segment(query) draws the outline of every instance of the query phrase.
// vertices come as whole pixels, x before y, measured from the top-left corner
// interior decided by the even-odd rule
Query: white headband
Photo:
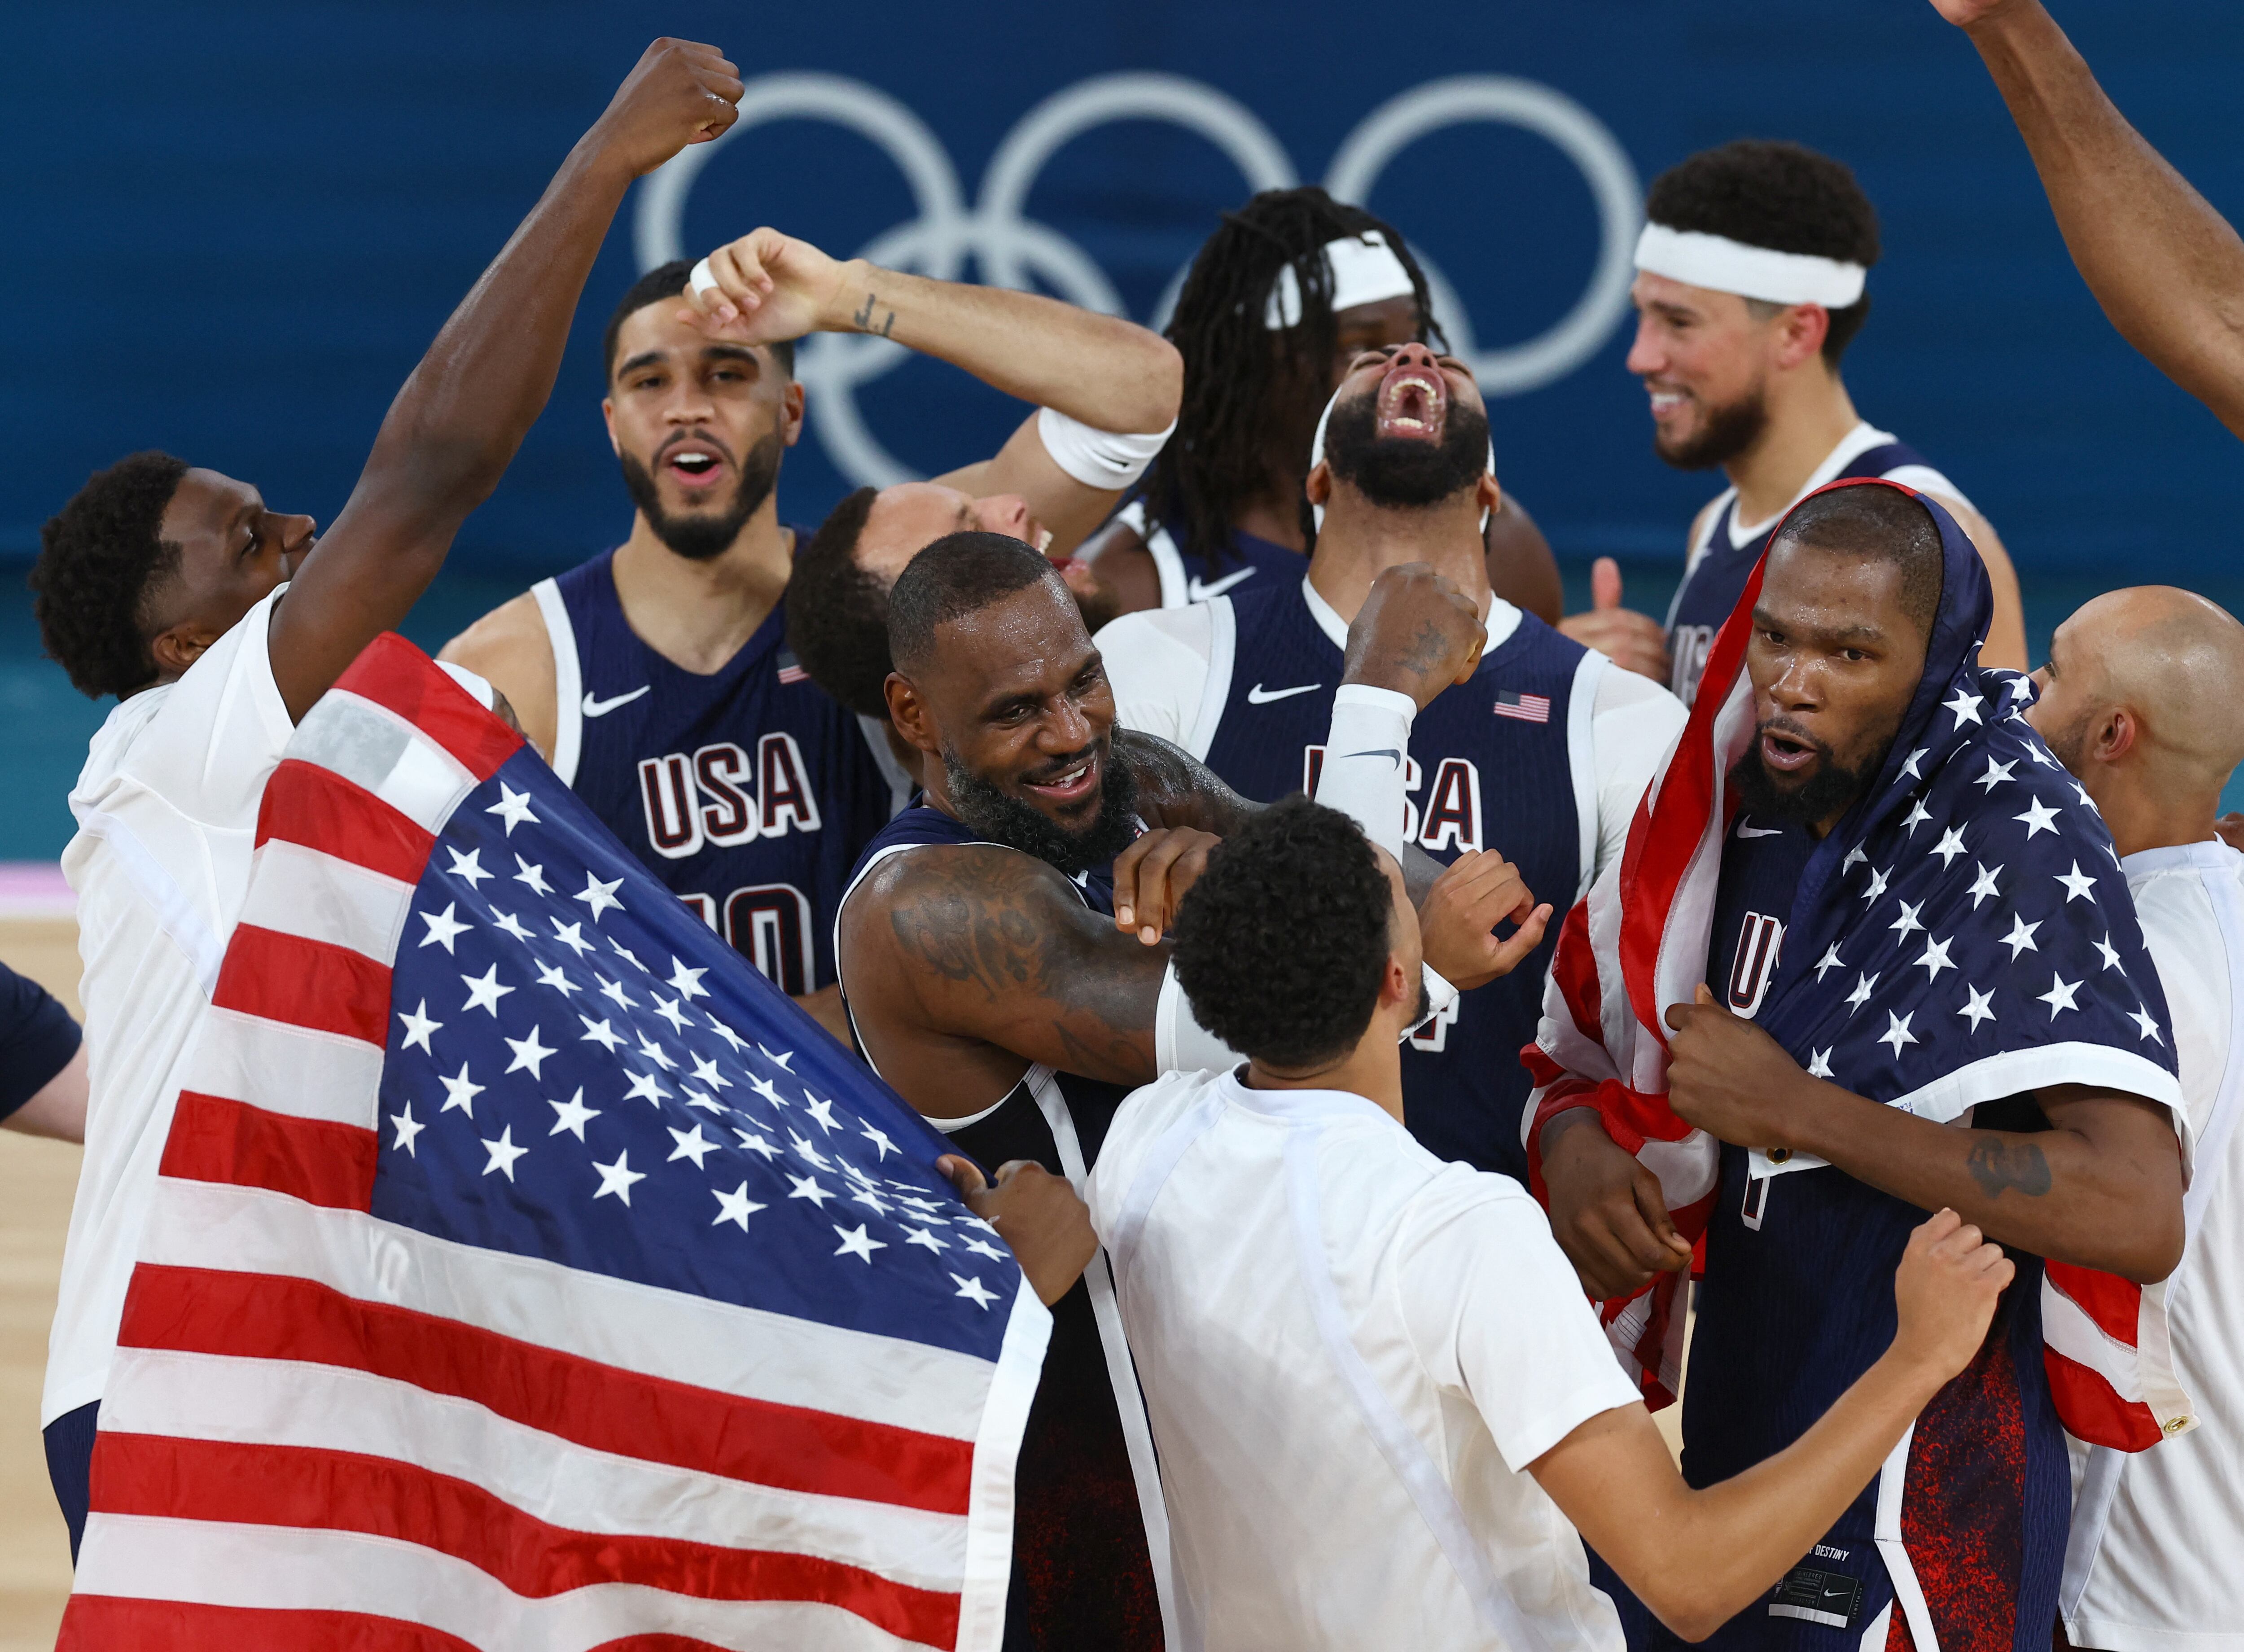
[[[1314,437],[1309,468],[1312,471],[1324,461],[1327,428],[1331,412],[1342,392],[1336,389],[1320,416]],[[1321,530],[1325,514],[1324,506],[1312,503],[1313,518],[1317,529]],[[1486,474],[1495,476],[1495,466],[1492,437],[1487,452]],[[1480,519],[1480,531],[1485,534],[1490,514],[1484,511]]]
[[[1866,272],[1864,266],[1818,256],[1781,252],[1701,232],[1685,232],[1648,220],[1643,228],[1635,254],[1635,267],[1690,285],[1778,304],[1817,304],[1832,310],[1850,308],[1863,296]]]
[[[1415,286],[1406,268],[1377,230],[1370,230],[1359,236],[1342,236],[1328,242],[1321,249],[1331,274],[1331,308],[1334,312],[1415,293]],[[1268,330],[1281,331],[1299,324],[1301,318],[1301,295],[1294,266],[1290,262],[1282,267],[1267,298],[1265,323]]]

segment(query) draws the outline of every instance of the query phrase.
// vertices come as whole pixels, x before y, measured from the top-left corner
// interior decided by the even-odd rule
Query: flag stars
[[[834,1256],[855,1255],[870,1265],[874,1249],[888,1248],[885,1242],[869,1239],[866,1226],[862,1223],[854,1229],[845,1229],[838,1224],[832,1224],[835,1233],[842,1241]]]
[[[594,1041],[598,1043],[612,1054],[624,1041],[613,1030],[610,1020],[605,1019],[596,1020],[590,1017],[580,1013],[578,1018],[585,1027],[580,1041]]]
[[[689,1107],[708,1112],[713,1114],[721,1114],[728,1110],[722,1105],[710,1097],[689,1087],[682,1090],[682,1098]]]
[[[534,1080],[540,1079],[542,1061],[556,1053],[554,1049],[541,1046],[539,1029],[534,1026],[528,1038],[521,1039],[507,1039],[504,1040],[513,1053],[514,1060],[505,1070],[506,1074],[527,1069]]]
[[[2040,950],[2033,938],[2041,924],[2038,921],[2031,924],[2025,923],[2021,915],[2014,914],[2013,928],[2009,934],[2001,938],[1997,943],[2011,947],[2013,963],[2025,951]]]
[[[1951,733],[1968,723],[1984,726],[1981,711],[1985,702],[1984,696],[1972,694],[1960,687],[1955,698],[1943,703],[1943,707],[1954,714],[1956,721],[1951,729]]]
[[[1921,902],[1914,904],[1900,901],[1901,915],[1889,927],[1904,939],[1912,932],[1924,929],[1918,917],[1924,903]]]
[[[641,1034],[639,1042],[639,1053],[666,1073],[676,1069],[676,1060],[650,1038]]]
[[[2102,958],[2104,969],[2109,971],[2121,968],[2121,958],[2118,951],[2110,942],[2107,936],[2092,943],[2093,946]]]
[[[1815,967],[1815,977],[1820,983],[1829,969],[1843,967],[1837,944],[1833,943]]]
[[[611,936],[610,942],[612,951],[644,973],[651,973],[632,951]]]
[[[689,1054],[696,1081],[707,1085],[713,1089],[731,1087],[731,1081],[720,1073],[713,1062],[697,1054]]]
[[[1957,1013],[1970,1020],[1972,1032],[1976,1033],[1984,1021],[1997,1018],[1992,1007],[1993,990],[1983,992],[1967,985],[1967,1003]]]
[[[560,992],[565,999],[570,995],[583,989],[570,980],[558,965],[537,965],[538,985]]]
[[[2013,780],[2018,759],[2005,763],[1999,763],[1990,755],[1986,772],[1973,782],[1985,792],[1991,793],[1995,785]]]
[[[432,944],[441,944],[448,954],[455,953],[455,939],[471,926],[455,917],[456,902],[449,904],[441,913],[423,911],[416,914],[429,928],[419,944],[423,948]]]
[[[686,1015],[675,1001],[665,999],[658,993],[652,995],[654,1014],[670,1023],[674,1032],[682,1034],[686,1031]]]
[[[1928,984],[1936,980],[1941,970],[1957,968],[1950,956],[1954,939],[1943,940],[1934,939],[1928,935],[1926,951],[1915,964],[1928,969]]]
[[[1911,836],[1919,825],[1928,823],[1931,817],[1923,798],[1920,796],[1914,800],[1912,809],[1903,822]]]
[[[494,926],[514,939],[527,944],[536,938],[515,915],[493,907],[491,911]]]
[[[1910,753],[1902,767],[1901,773],[1920,780],[1923,778],[1919,767],[1920,761],[1929,753],[1929,748],[1916,748]]]
[[[438,1074],[439,1081],[447,1091],[447,1099],[440,1111],[461,1110],[472,1120],[474,1098],[488,1087],[475,1083],[470,1080],[469,1064],[464,1061],[457,1075],[450,1076]]]
[[[764,1057],[782,1070],[791,1072],[790,1065],[794,1051],[774,1052],[768,1049],[758,1043],[756,1047]]]
[[[1903,1016],[1889,1011],[1889,1028],[1878,1037],[1877,1042],[1891,1045],[1895,1056],[1898,1057],[1904,1046],[1919,1042],[1909,1028],[1915,1012]]]
[[[584,1105],[582,1087],[578,1087],[567,1102],[547,1101],[558,1116],[548,1135],[568,1131],[581,1141],[585,1140],[585,1126],[591,1119],[600,1116],[600,1110],[589,1108]]]
[[[769,1161],[779,1156],[780,1150],[767,1139],[754,1132],[735,1127],[733,1132],[743,1150],[753,1152]]]
[[[416,1139],[427,1127],[414,1118],[411,1105],[408,1100],[400,1114],[389,1115],[389,1121],[396,1133],[392,1144],[393,1149],[401,1148],[417,1159]]]
[[[631,1203],[631,1189],[635,1184],[646,1179],[646,1174],[631,1170],[628,1165],[628,1154],[619,1151],[617,1160],[608,1165],[594,1161],[593,1167],[600,1176],[600,1186],[594,1195],[594,1199],[612,1195],[627,1208]]]
[[[672,1161],[682,1157],[692,1159],[696,1169],[700,1169],[706,1155],[720,1149],[720,1143],[709,1140],[704,1136],[701,1123],[696,1121],[690,1133],[666,1127],[676,1146],[668,1159]]]
[[[1842,859],[1842,875],[1858,863],[1867,863],[1867,856],[1860,847],[1856,846]]]
[[[479,888],[480,882],[496,876],[480,864],[480,850],[471,850],[463,854],[456,849],[447,846],[447,851],[451,857],[449,873],[467,882],[471,890]]]
[[[790,1132],[790,1145],[800,1156],[817,1168],[830,1171],[833,1168],[832,1164],[821,1155],[817,1148],[801,1134]]]
[[[788,1195],[789,1199],[808,1199],[816,1208],[821,1209],[824,1202],[836,1196],[816,1181],[814,1177],[806,1175],[797,1176],[790,1173],[787,1177],[792,1189]]]
[[[2139,1038],[2153,1040],[2163,1046],[2163,1039],[2159,1025],[2145,1008],[2139,1005],[2135,1012],[2128,1012],[2129,1018],[2136,1023],[2139,1031]]]
[[[581,923],[563,924],[558,917],[549,917],[556,932],[555,938],[559,944],[568,946],[579,958],[593,948],[583,937]]]
[[[1008,1252],[980,1238],[970,1238],[964,1241],[965,1249],[992,1260],[1002,1262],[1007,1259]]]
[[[2074,997],[2082,983],[2068,983],[2058,974],[2054,974],[2052,986],[2047,993],[2037,996],[2037,1001],[2046,1003],[2051,1006],[2051,1019],[2052,1022],[2061,1011],[2079,1009]]]
[[[2028,826],[2027,837],[2029,842],[2040,832],[2046,831],[2055,836],[2053,823],[2059,812],[2038,798],[2030,800],[2029,808],[2023,813],[2011,818]]]
[[[631,1074],[631,1080],[625,1100],[643,1099],[659,1108],[662,1101],[670,1095],[652,1075]]]
[[[2000,897],[2001,891],[1996,879],[2004,869],[2000,864],[1991,870],[1975,861],[1976,879],[1969,892],[1975,912],[1984,899]]]
[[[972,1301],[986,1312],[990,1307],[997,1298],[997,1295],[982,1283],[977,1276],[964,1276],[951,1273],[950,1276],[958,1288],[955,1296]]]
[[[492,964],[483,977],[471,977],[463,974],[460,978],[470,992],[470,997],[463,1006],[463,1011],[482,1007],[496,1020],[500,999],[517,989],[498,984],[496,965]]]
[[[1830,1064],[1831,1048],[1813,1050],[1806,1070],[1808,1076],[1820,1079],[1829,1080],[1834,1076]]]
[[[2066,904],[2078,898],[2088,897],[2092,899],[2096,881],[2093,876],[2082,873],[2076,859],[2072,863],[2068,874],[2058,875],[2056,880],[2066,889]]]
[[[443,1024],[426,1016],[426,999],[422,999],[414,1012],[398,1012],[398,1018],[404,1025],[406,1034],[401,1046],[401,1053],[417,1046],[433,1055],[433,1047],[430,1040],[434,1032],[441,1029]]]
[[[596,922],[608,908],[623,909],[623,904],[614,893],[621,885],[622,878],[602,882],[588,870],[586,887],[571,898],[587,904],[590,908],[590,916]]]
[[[928,1228],[906,1225],[902,1229],[907,1236],[905,1242],[907,1246],[918,1246],[934,1253],[940,1253],[949,1248],[946,1242],[936,1236]]]
[[[1945,831],[1940,839],[1929,852],[1943,858],[1943,869],[1952,864],[1953,860],[1965,852],[1960,828],[1950,828]]]
[[[868,1124],[862,1128],[861,1134],[876,1147],[876,1162],[882,1162],[890,1152],[898,1150],[891,1139],[885,1133]]]
[[[729,1046],[735,1054],[741,1053],[747,1046],[747,1042],[727,1025],[712,1016],[707,1018],[710,1026]]]
[[[674,957],[673,972],[667,983],[688,1004],[697,998],[710,996],[707,989],[700,985],[700,978],[707,972],[706,968],[687,968],[682,960]]]
[[[889,1201],[873,1188],[861,1186],[850,1195],[852,1201],[864,1205],[877,1215],[887,1215],[889,1210]]]
[[[752,1076],[749,1080],[750,1087],[776,1107],[784,1107],[791,1105],[781,1096],[774,1084],[765,1079]]]
[[[1858,978],[1858,983],[1845,1000],[1851,1011],[1857,1010],[1869,1000],[1880,978],[1876,975],[1862,972]]]
[[[527,1148],[516,1146],[511,1141],[511,1132],[509,1125],[498,1139],[481,1139],[489,1156],[482,1174],[486,1176],[495,1172],[503,1173],[510,1183],[514,1181],[514,1166],[516,1161],[528,1152]]]
[[[1888,871],[1873,869],[1863,897],[1867,904],[1874,905],[1886,891],[1888,887],[1889,875]]]
[[[516,791],[502,780],[500,783],[501,798],[498,802],[487,807],[483,812],[502,817],[504,823],[504,835],[510,836],[517,824],[541,823],[531,809],[530,794],[526,791]]]
[[[748,1232],[748,1218],[753,1213],[767,1209],[765,1205],[751,1201],[747,1196],[747,1185],[744,1179],[739,1188],[729,1193],[716,1189],[711,1189],[720,1204],[720,1213],[713,1219],[712,1227],[731,1221],[744,1233]]]
[[[524,884],[534,893],[543,897],[554,893],[551,885],[545,879],[541,864],[533,864],[517,853],[517,873],[511,875],[511,880]]]
[[[620,1009],[629,1009],[636,1006],[636,1001],[628,996],[618,982],[607,980],[596,975],[595,978],[598,983],[598,993],[607,998]]]
[[[829,1134],[839,1128],[839,1122],[833,1114],[833,1102],[811,1096],[806,1092],[808,1100],[808,1113]]]

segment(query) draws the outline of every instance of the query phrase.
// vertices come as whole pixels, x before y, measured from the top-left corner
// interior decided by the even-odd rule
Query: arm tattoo
[[[853,322],[862,330],[885,338],[890,337],[896,313],[892,307],[888,309],[885,318],[877,327],[871,322],[878,295],[869,290],[863,307],[852,316]]]
[[[1399,656],[1397,663],[1404,669],[1421,675],[1440,664],[1447,650],[1447,646],[1438,629],[1430,621],[1423,623],[1409,645]]]
[[[2013,1144],[1994,1134],[1978,1136],[1970,1148],[1966,1168],[1982,1191],[1991,1199],[2012,1188],[2031,1198],[2047,1195],[2052,1185],[2052,1176],[2041,1148],[2031,1141]]]

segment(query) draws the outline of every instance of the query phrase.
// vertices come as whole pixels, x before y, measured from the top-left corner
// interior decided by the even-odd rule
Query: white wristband
[[[1336,693],[1315,801],[1355,818],[1370,840],[1400,859],[1404,846],[1405,780],[1409,731],[1417,709],[1414,700],[1398,691],[1360,684],[1343,684]]]
[[[1175,430],[1175,423],[1155,434],[1116,433],[1097,429],[1048,407],[1039,410],[1037,430],[1048,454],[1065,472],[1087,487],[1117,492],[1137,482]]]
[[[1460,999],[1461,994],[1457,987],[1432,968],[1422,961],[1422,972],[1428,995],[1428,1013],[1423,1019],[1405,1032],[1404,1038],[1436,1019]]]

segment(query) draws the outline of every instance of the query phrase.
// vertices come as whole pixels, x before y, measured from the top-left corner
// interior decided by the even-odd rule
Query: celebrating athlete
[[[1394,227],[1314,186],[1260,193],[1224,220],[1195,255],[1167,333],[1184,357],[1186,396],[1176,432],[1151,467],[1137,496],[1086,545],[1069,578],[1094,628],[1122,613],[1179,606],[1260,582],[1297,583],[1310,536],[1303,492],[1310,442],[1319,415],[1349,364],[1362,350],[1440,338],[1423,272]],[[1506,497],[1490,515],[1484,531],[1489,584],[1518,607],[1555,622],[1563,599],[1550,547],[1516,500]]]
[[[801,435],[806,397],[792,372],[796,336],[818,330],[872,332],[936,356],[1044,408],[996,459],[940,483],[896,490],[897,515],[970,483],[991,523],[1033,537],[1039,518],[1070,545],[1106,510],[1113,491],[1085,485],[1050,457],[1043,433],[1055,429],[1096,447],[1103,427],[1158,430],[1174,416],[1174,355],[1144,329],[1031,295],[918,279],[833,260],[808,244],[763,228],[714,254],[698,294],[683,261],[650,271],[622,299],[606,330],[604,416],[636,514],[624,544],[500,606],[443,652],[497,683],[558,771],[659,877],[770,978],[845,1038],[829,948],[835,902],[858,851],[909,794],[880,725],[863,725],[808,680],[789,647],[786,586],[809,533],[781,525],[775,489],[784,452]],[[948,506],[928,538],[954,525]]]
[[[1307,490],[1323,518],[1305,578],[1274,580],[1191,607],[1127,615],[1098,634],[1122,724],[1179,744],[1245,795],[1267,802],[1299,789],[1319,796],[1350,628],[1382,571],[1421,561],[1445,574],[1486,615],[1487,645],[1475,675],[1419,709],[1397,702],[1392,719],[1338,750],[1401,751],[1407,800],[1375,825],[1374,838],[1398,853],[1406,841],[1440,860],[1499,850],[1538,894],[1563,907],[1618,853],[1645,783],[1685,717],[1673,696],[1490,592],[1479,524],[1501,498],[1489,465],[1488,424],[1475,381],[1463,363],[1416,342],[1366,351],[1353,360],[1319,431]],[[1517,1057],[1538,1025],[1544,948],[1528,968],[1466,998],[1413,1033],[1403,1060],[1409,1124],[1438,1155],[1524,1175],[1518,1123],[1530,1086]]]
[[[1906,444],[1859,416],[1839,374],[1841,358],[1869,315],[1864,274],[1880,255],[1876,213],[1844,165],[1794,144],[1739,140],[1690,157],[1655,179],[1648,193],[1632,295],[1639,319],[1627,364],[1648,390],[1658,456],[1680,470],[1722,469],[1732,485],[1701,509],[1687,535],[1686,571],[1664,626],[1621,606],[1618,568],[1600,566],[1599,606],[1563,622],[1566,633],[1667,683],[1687,706],[1693,698],[1714,632],[1729,615],[1776,522],[1808,492],[1841,477],[1889,477],[1932,494],[1962,524],[1987,563],[1995,602],[1984,663],[2023,670],[2027,660],[2017,579],[2000,541],[1955,486]]]
[[[76,891],[91,1066],[86,1141],[51,1342],[42,1412],[56,1481],[75,1540],[84,1524],[87,1457],[179,1078],[175,1068],[211,999],[226,941],[242,911],[262,791],[297,723],[373,638],[399,623],[441,567],[459,525],[493,490],[550,395],[581,289],[617,209],[635,178],[733,124],[742,85],[733,64],[709,46],[657,40],[570,155],[538,203],[451,316],[391,406],[357,485],[325,536],[308,517],[273,511],[256,487],[161,454],[136,454],[96,476],[47,525],[33,581],[44,644],[83,692],[120,699],[95,737],[71,802],[81,825],[63,861]]]

